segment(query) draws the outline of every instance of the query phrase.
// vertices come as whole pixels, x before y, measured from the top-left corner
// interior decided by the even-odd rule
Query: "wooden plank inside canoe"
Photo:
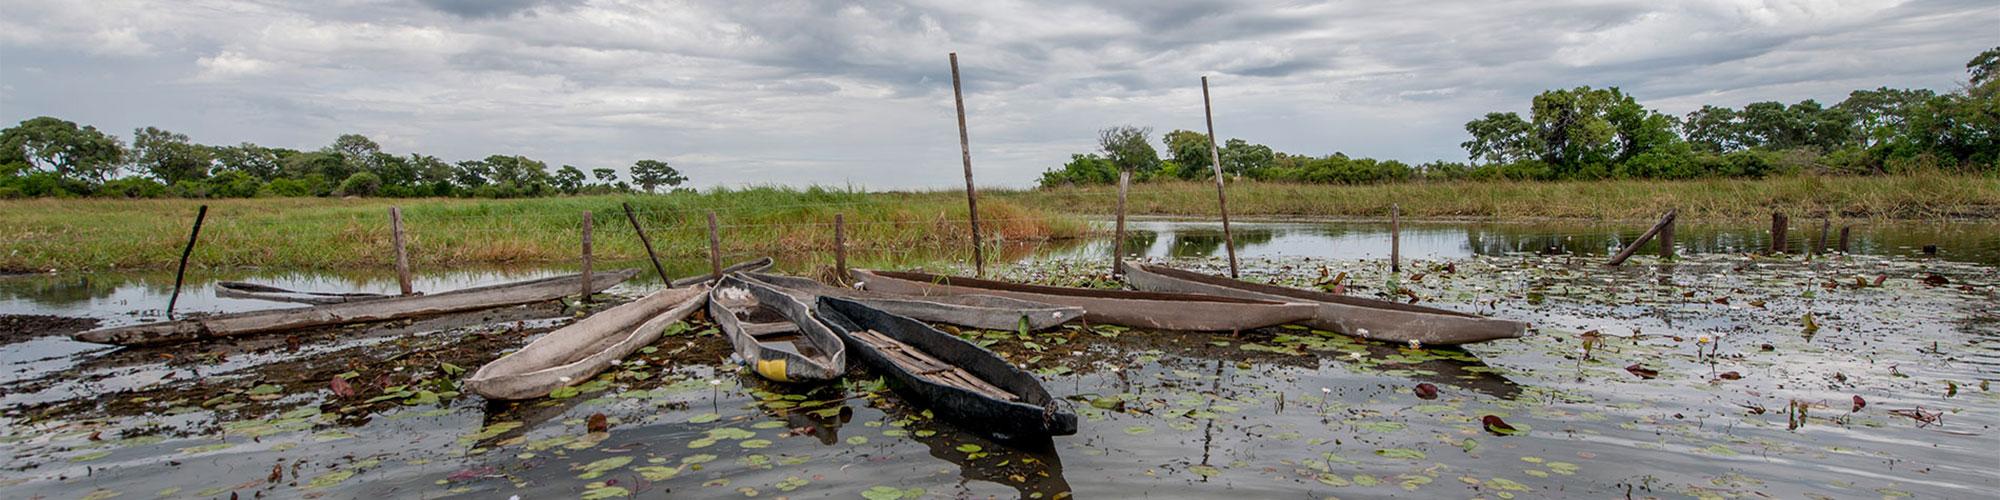
[[[1020,397],[994,385],[960,368],[950,365],[908,345],[871,330],[855,331],[855,338],[875,348],[892,362],[912,373],[932,380],[941,384],[956,387],[985,395],[1003,401],[1019,401]]]

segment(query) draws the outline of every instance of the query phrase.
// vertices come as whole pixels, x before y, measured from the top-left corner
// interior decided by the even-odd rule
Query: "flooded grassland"
[[[1102,325],[1072,325],[1043,332],[958,331],[1035,372],[1084,419],[1078,435],[1037,442],[996,442],[931,418],[861,368],[833,385],[781,385],[762,382],[726,363],[726,341],[698,319],[597,378],[543,400],[492,404],[457,390],[467,371],[603,304],[545,304],[415,321],[153,349],[108,349],[46,336],[9,340],[0,392],[0,488],[24,498],[397,497],[853,497],[1383,497],[1978,497],[2000,487],[1991,459],[2000,401],[1989,385],[2000,367],[2000,271],[1986,263],[1899,255],[1764,258],[1735,253],[1697,253],[1668,264],[1646,255],[1613,270],[1595,255],[1541,255],[1532,249],[1419,254],[1393,276],[1382,259],[1246,252],[1245,279],[1311,288],[1345,272],[1344,291],[1532,322],[1531,336],[1456,349],[1373,343],[1292,326],[1223,334],[1142,331]],[[1004,268],[1003,278],[1062,285],[1107,286],[1105,260],[1071,247]],[[142,298],[111,294],[83,300],[106,324],[129,323]],[[1197,252],[1145,251],[1152,259],[1216,273],[1227,265]],[[15,305],[6,312],[57,314],[66,307]],[[634,282],[612,292],[630,298],[658,286]],[[197,310],[229,310],[232,304],[197,301]]]

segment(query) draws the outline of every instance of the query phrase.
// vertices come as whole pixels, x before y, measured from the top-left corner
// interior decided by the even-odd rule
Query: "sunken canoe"
[[[421,296],[402,296],[301,308],[253,311],[92,330],[71,335],[73,339],[86,342],[132,346],[149,346],[216,338],[318,327],[419,317],[548,301],[579,293],[583,283],[580,274],[477,287]],[[636,275],[636,269],[593,274],[590,284],[592,292],[602,291]]]
[[[245,282],[223,281],[214,284],[216,297],[261,300],[267,301],[323,305],[384,298],[390,296],[385,294],[296,291],[278,287]]]
[[[779,382],[823,381],[838,378],[846,371],[846,345],[812,311],[809,305],[771,285],[736,274],[726,275],[710,292],[709,316],[724,332],[740,361],[762,377]]]
[[[737,263],[722,269],[722,276],[742,272],[761,272],[770,268],[774,262],[771,257],[766,256],[751,260]],[[705,273],[700,275],[680,278],[674,280],[670,283],[670,287],[686,287],[700,283],[714,284],[716,276]]]
[[[1450,310],[1257,283],[1155,265],[1127,263],[1125,280],[1136,289],[1160,292],[1195,293],[1242,298],[1309,302],[1316,306],[1318,312],[1305,325],[1374,340],[1402,343],[1414,342],[1430,345],[1454,345],[1524,336],[1528,325],[1524,322],[1492,318]]]
[[[807,301],[824,295],[853,299],[880,310],[932,323],[943,323],[981,329],[1014,331],[1025,326],[1029,330],[1040,330],[1060,325],[1084,316],[1084,310],[1079,307],[1050,304],[990,295],[969,295],[925,297],[888,294],[827,285],[807,278],[753,273],[746,273],[747,277],[780,287]]]
[[[582,383],[610,367],[613,363],[658,340],[667,327],[682,320],[706,302],[708,288],[705,284],[686,288],[669,288],[591,315],[541,337],[521,349],[485,364],[463,382],[468,389],[488,399],[517,400],[543,397],[560,387]]]
[[[1086,321],[1161,330],[1210,331],[1234,331],[1266,327],[1311,319],[1316,311],[1313,305],[1304,303],[1191,294],[1087,289],[1022,284],[963,277],[950,277],[913,272],[853,270],[853,274],[863,289],[878,292],[932,297],[979,294],[990,295],[1084,308]]]
[[[893,381],[892,387],[962,428],[1013,439],[1076,434],[1078,422],[1076,414],[1062,408],[1033,375],[981,347],[936,329],[921,321],[875,309],[855,300],[822,296],[816,306],[822,318],[844,339],[859,361]]]

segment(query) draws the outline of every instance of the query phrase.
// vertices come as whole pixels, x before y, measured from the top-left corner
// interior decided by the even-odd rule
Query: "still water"
[[[1365,222],[1248,222],[1234,225],[1247,279],[1308,287],[1326,269],[1352,273],[1350,294],[1379,295],[1392,283],[1415,290],[1431,305],[1532,322],[1532,336],[1454,350],[1379,345],[1283,327],[1233,336],[1078,327],[1035,334],[967,333],[1035,372],[1084,419],[1080,434],[1042,442],[1000,443],[929,418],[859,371],[840,384],[787,387],[740,376],[715,358],[720,337],[670,337],[572,398],[486,405],[473,395],[360,404],[388,389],[363,384],[358,398],[334,399],[319,373],[353,369],[361,382],[385,373],[455,380],[438,353],[519,330],[529,338],[569,317],[559,306],[510,309],[477,319],[341,332],[298,348],[209,345],[189,349],[113,350],[48,336],[1,346],[0,407],[4,407],[0,487],[19,497],[444,497],[1062,497],[1618,497],[1979,497],[2000,487],[1990,459],[2000,400],[1987,384],[2000,375],[1999,238],[1991,225],[1856,227],[1849,257],[1766,259],[1741,255],[1769,244],[1757,228],[1680,228],[1682,262],[1660,266],[1648,256],[1613,272],[1590,260],[1644,229],[1567,225],[1405,224],[1402,247],[1411,271],[1398,278],[1386,273],[1387,225]],[[158,274],[0,278],[0,313],[81,316],[123,324],[157,317],[173,276]],[[195,274],[178,310],[210,312],[273,307],[265,303],[214,298],[208,282],[234,278],[300,289],[390,292],[397,286],[388,272],[305,274],[248,270]],[[1014,279],[1070,284],[1103,272],[1111,241],[1005,248],[998,274]],[[1136,255],[1212,272],[1221,270],[1219,225],[1151,220],[1136,223],[1127,245]],[[417,288],[439,290],[567,272],[557,266],[426,273]],[[952,267],[951,257],[900,263],[856,255],[858,265]],[[657,280],[636,280],[612,291],[632,296],[658,288]],[[780,267],[800,272],[821,264],[815,256],[790,256]],[[1499,436],[1481,422],[1491,415],[1521,431]],[[609,432],[589,432],[588,416],[606,414]],[[1439,387],[1436,400],[1414,394],[1419,382]],[[1586,331],[1606,338],[1586,350],[1578,339]],[[690,261],[669,274],[699,273]]]

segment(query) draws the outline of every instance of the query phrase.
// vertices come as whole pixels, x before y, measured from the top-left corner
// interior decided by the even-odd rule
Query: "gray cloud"
[[[1680,114],[1702,105],[1811,98],[1834,103],[1854,89],[1880,86],[1954,88],[1969,57],[1999,43],[2000,6],[1986,0],[1930,0],[1450,1],[1419,6],[1282,0],[1235,2],[1050,1],[666,2],[627,0],[348,2],[293,4],[215,0],[81,5],[50,0],[15,0],[0,21],[0,121],[52,114],[120,132],[151,125],[187,133],[198,141],[317,148],[342,133],[366,133],[394,152],[420,151],[455,160],[497,153],[526,154],[557,165],[624,166],[643,158],[667,159],[704,185],[750,183],[854,183],[880,188],[949,187],[960,181],[947,52],[960,52],[975,164],[982,184],[1020,186],[1093,144],[1098,127],[1129,123],[1167,130],[1201,127],[1199,76],[1212,76],[1218,132],[1298,153],[1343,153],[1420,161],[1461,158],[1462,123],[1492,110],[1521,111],[1535,92],[1580,85],[1619,86],[1660,110]]]

